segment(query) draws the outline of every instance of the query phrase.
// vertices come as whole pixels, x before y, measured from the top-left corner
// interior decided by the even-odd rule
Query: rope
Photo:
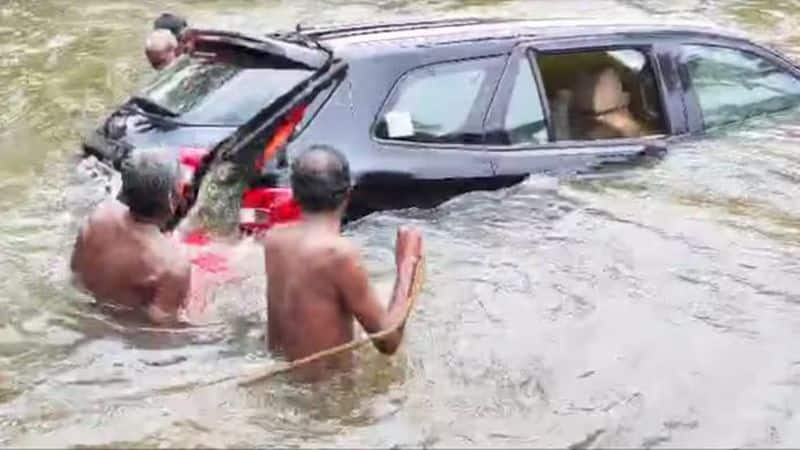
[[[369,334],[359,339],[355,339],[347,343],[324,350],[318,352],[297,360],[272,365],[258,369],[249,375],[228,375],[214,379],[197,381],[168,386],[145,392],[135,392],[116,397],[113,399],[133,399],[137,400],[147,395],[160,394],[169,394],[216,385],[238,379],[237,385],[241,387],[249,386],[279,374],[287,372],[330,356],[352,350],[372,341],[384,338],[400,329],[405,324],[422,289],[425,277],[425,260],[423,256],[415,266],[407,299],[407,306],[403,316],[399,322],[388,328],[375,333]]]
[[[260,369],[253,374],[241,378],[237,385],[242,386],[248,386],[274,376],[320,360],[327,357],[350,351],[370,342],[384,338],[397,331],[405,324],[422,289],[425,275],[425,263],[424,258],[419,260],[415,266],[407,299],[407,305],[402,318],[395,324],[388,328],[331,348],[314,353],[306,357]]]

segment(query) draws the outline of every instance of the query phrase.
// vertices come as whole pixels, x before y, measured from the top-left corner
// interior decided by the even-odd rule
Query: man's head
[[[154,31],[148,36],[145,47],[145,53],[153,68],[159,70],[171,63],[177,57],[178,43],[176,39],[169,30],[159,29]]]
[[[130,211],[137,219],[149,221],[159,224],[163,223],[171,219],[178,205],[179,195],[180,166],[178,160],[173,153],[165,149],[155,148],[153,149],[135,149],[122,163],[121,171],[122,179],[122,188],[120,194],[120,200],[128,206]]]
[[[613,67],[606,67],[590,74],[579,74],[573,96],[575,108],[582,112],[597,115],[621,109],[629,105],[630,96],[623,90],[623,85],[619,75]]]
[[[315,146],[302,153],[292,162],[291,179],[291,184],[293,195],[304,212],[309,213],[338,212],[342,214],[351,190],[349,164],[344,156],[335,149],[325,146]]]
[[[187,21],[182,17],[169,13],[163,13],[154,21],[153,28],[155,30],[164,29],[170,31],[175,38],[179,40],[183,31],[188,25]]]

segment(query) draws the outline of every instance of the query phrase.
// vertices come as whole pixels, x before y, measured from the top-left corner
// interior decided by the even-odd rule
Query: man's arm
[[[160,324],[172,323],[177,321],[179,311],[185,306],[190,291],[191,267],[189,263],[182,261],[177,267],[173,267],[164,272],[160,278],[157,285],[155,297],[152,302],[147,308],[147,314],[153,322]]]
[[[78,271],[79,267],[79,261],[81,257],[83,249],[83,229],[81,229],[75,239],[70,259],[70,269],[73,275]]]
[[[345,304],[368,333],[372,334],[401,324],[397,330],[382,339],[373,341],[376,348],[384,354],[394,354],[402,341],[407,309],[411,300],[409,296],[415,268],[418,260],[418,255],[408,254],[397,261],[397,272],[393,291],[387,311],[383,310],[376,293],[369,281],[357,249],[349,247],[341,251],[337,262],[334,266],[336,271],[335,278]]]

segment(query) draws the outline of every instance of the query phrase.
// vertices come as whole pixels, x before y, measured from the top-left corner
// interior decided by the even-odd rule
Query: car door
[[[699,132],[741,122],[752,117],[784,111],[800,106],[800,70],[791,63],[774,53],[758,46],[740,42],[730,42],[726,40],[702,39],[694,38],[672,45],[669,52],[679,69],[683,87],[684,101],[690,114],[690,126],[692,131]]]
[[[490,158],[484,144],[483,125],[489,104],[508,58],[507,54],[428,63],[411,69],[397,79],[381,109],[370,132],[374,151],[370,169],[360,176],[353,196],[363,211],[412,207],[433,207],[459,194],[473,190],[491,188],[494,182]]]
[[[633,43],[617,41],[613,37],[590,40],[582,39],[524,43],[515,49],[503,76],[485,123],[488,150],[492,156],[491,164],[496,177],[508,185],[515,183],[532,173],[571,173],[595,170],[605,165],[631,161],[645,154],[664,152],[666,138],[686,132],[680,85],[676,81],[677,73],[672,65],[666,68],[670,83],[665,83],[658,44],[645,40]],[[577,90],[586,90],[579,87],[569,90],[580,80],[604,73],[600,65],[605,58],[611,61],[630,59],[652,73],[639,94],[620,91],[622,98],[640,97],[643,106],[647,97],[649,105],[639,108],[651,112],[660,123],[655,132],[631,137],[613,135],[577,138],[570,135],[574,127],[561,125],[572,117],[582,118],[582,113],[575,111]],[[548,73],[543,73],[539,61],[547,57]],[[595,53],[603,53],[602,57],[595,57]],[[630,86],[632,81],[625,79]]]

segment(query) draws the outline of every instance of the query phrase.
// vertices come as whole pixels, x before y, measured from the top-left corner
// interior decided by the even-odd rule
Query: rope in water
[[[238,382],[238,386],[248,386],[264,380],[273,376],[293,370],[297,368],[320,360],[324,358],[350,351],[374,340],[379,340],[388,336],[403,327],[410,315],[417,298],[422,289],[425,276],[425,261],[422,257],[415,265],[408,297],[406,309],[400,321],[388,328],[331,348],[317,352],[303,358],[286,362],[257,370],[256,373],[242,377]]]
[[[139,399],[146,395],[161,394],[170,394],[184,391],[190,389],[195,389],[212,386],[238,379],[237,385],[241,387],[249,386],[282,373],[288,372],[297,368],[328,357],[352,350],[372,341],[384,338],[400,329],[405,324],[422,289],[425,277],[425,261],[424,256],[416,263],[412,277],[411,285],[408,292],[406,309],[400,321],[387,329],[367,335],[359,339],[355,339],[347,343],[324,350],[318,352],[297,360],[274,364],[254,370],[250,375],[228,375],[210,380],[203,380],[163,387],[145,392],[137,392],[125,394],[114,399]]]

